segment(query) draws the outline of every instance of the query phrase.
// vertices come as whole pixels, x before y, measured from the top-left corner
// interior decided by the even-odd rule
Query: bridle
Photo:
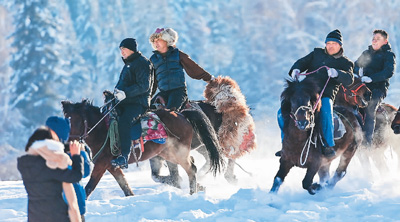
[[[70,138],[79,138],[80,143],[81,142],[85,142],[84,141],[95,128],[99,125],[101,121],[105,119],[111,112],[122,100],[120,100],[114,105],[116,106],[111,107],[109,111],[108,109],[108,112],[104,114],[102,118],[92,127],[90,127],[89,128],[87,119],[85,115],[82,115],[84,129],[83,127],[83,133],[80,135],[70,135]],[[104,106],[108,104],[116,98],[114,97],[113,99],[108,102]]]
[[[309,127],[313,128],[315,125],[315,111],[311,105],[307,105],[309,106],[302,106],[298,107],[294,113],[292,112],[290,113],[290,117],[294,120],[296,127],[298,126],[297,121],[298,123],[297,115],[300,110],[304,110],[307,114],[308,111],[310,114],[310,120]]]
[[[359,106],[360,105],[357,100],[358,95],[357,95],[359,90],[363,87],[366,87],[366,84],[364,83],[359,83],[353,86],[349,89],[345,88],[343,85],[341,86],[343,90],[344,94],[344,98],[346,102],[351,103],[352,99],[353,100],[355,101],[353,102]]]

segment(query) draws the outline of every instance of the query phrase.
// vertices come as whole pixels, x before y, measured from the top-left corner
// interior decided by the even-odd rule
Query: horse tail
[[[221,150],[218,140],[217,135],[210,121],[206,115],[202,111],[198,110],[185,110],[181,112],[191,124],[196,134],[199,135],[200,139],[205,146],[208,152],[211,164],[210,169],[215,176],[217,172],[220,172],[224,164],[221,156],[219,150]]]

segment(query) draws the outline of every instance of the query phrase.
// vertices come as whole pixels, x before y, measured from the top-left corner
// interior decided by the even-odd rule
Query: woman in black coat
[[[68,207],[63,198],[62,194],[63,190],[62,183],[64,182],[73,183],[81,180],[83,173],[82,160],[79,154],[79,146],[70,144],[70,148],[72,163],[72,169],[52,169],[48,167],[49,162],[46,163],[46,160],[40,155],[32,155],[32,149],[31,147],[34,142],[40,141],[51,146],[59,139],[55,133],[55,132],[46,127],[39,127],[29,139],[25,149],[29,154],[19,157],[17,167],[21,174],[25,188],[28,194],[28,221],[39,221],[43,222],[50,221],[65,222],[70,221],[68,214]]]

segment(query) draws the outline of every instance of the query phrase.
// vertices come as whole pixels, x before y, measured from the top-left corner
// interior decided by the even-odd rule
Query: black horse
[[[322,153],[322,146],[320,128],[320,108],[319,97],[320,89],[313,78],[307,78],[301,82],[287,80],[287,85],[282,94],[281,93],[282,105],[281,110],[283,115],[288,117],[285,122],[284,130],[284,136],[280,161],[280,166],[279,170],[275,176],[271,192],[277,192],[292,167],[296,166],[307,169],[306,175],[302,182],[303,188],[307,190],[310,194],[314,194],[321,189],[325,187],[333,188],[339,180],[345,176],[348,165],[355,153],[358,145],[362,140],[360,133],[361,129],[356,117],[353,113],[346,109],[336,107],[335,111],[341,117],[342,121],[345,126],[346,132],[341,138],[335,141],[336,156],[327,159]],[[329,170],[332,161],[340,155],[340,162],[333,177],[330,177]],[[313,183],[313,178],[318,171],[320,183]]]

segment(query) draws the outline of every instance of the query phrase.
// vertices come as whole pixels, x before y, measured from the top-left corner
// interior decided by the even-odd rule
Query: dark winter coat
[[[354,73],[358,74],[361,67],[363,67],[363,72],[364,76],[369,76],[372,80],[372,82],[366,84],[371,90],[378,89],[382,91],[386,95],[387,90],[389,85],[389,79],[393,76],[395,69],[396,65],[395,60],[395,55],[392,51],[389,43],[382,46],[379,50],[375,51],[370,45],[367,50],[365,50],[357,60],[355,63]]]
[[[63,198],[62,194],[63,190],[62,186],[62,182],[76,183],[81,180],[83,173],[82,158],[78,155],[74,155],[72,158],[72,170],[51,169],[46,166],[46,160],[39,156],[29,155],[25,155],[18,158],[17,168],[21,174],[25,188],[28,194],[28,221],[33,222],[37,221],[40,222],[65,222],[69,221],[68,214],[68,207]]]
[[[161,91],[166,91],[184,87],[186,88],[185,76],[183,70],[192,78],[197,79],[202,79],[205,81],[210,81],[213,76],[206,71],[196,63],[185,53],[181,51],[177,48],[169,46],[167,53],[162,54],[157,51],[153,51],[154,54],[149,58],[154,65],[156,78],[158,88]]]
[[[153,67],[149,60],[138,51],[133,54],[126,59],[123,60],[125,64],[120,74],[119,80],[115,88],[124,91],[126,95],[126,99],[122,100],[121,105],[126,104],[139,104],[147,108],[150,104],[151,95],[154,75]]]
[[[289,76],[293,69],[298,69],[302,72],[310,72],[314,71],[323,66],[336,69],[338,73],[338,77],[330,79],[323,94],[323,97],[330,97],[333,102],[341,84],[347,86],[353,83],[353,69],[354,65],[353,62],[343,55],[343,49],[340,50],[340,52],[334,55],[329,55],[324,48],[315,48],[311,53],[295,62],[289,72]],[[328,79],[327,68],[321,68],[320,70],[314,73],[307,76],[306,78],[310,77],[315,78],[319,81],[319,85],[322,89]]]

